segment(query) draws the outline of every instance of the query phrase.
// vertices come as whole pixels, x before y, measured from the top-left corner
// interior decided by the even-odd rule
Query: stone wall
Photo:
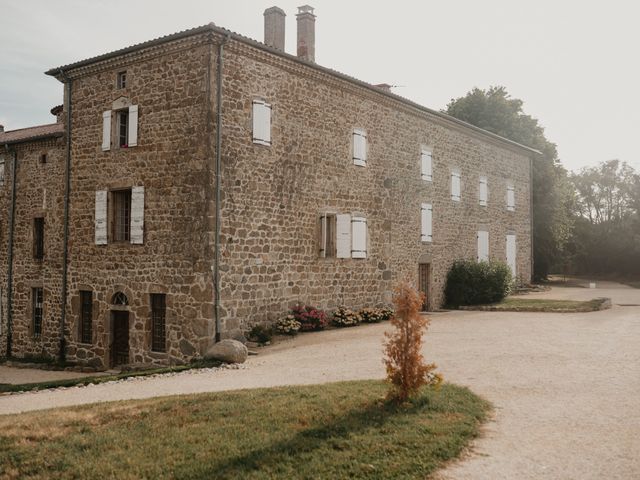
[[[46,358],[55,358],[59,352],[61,304],[63,230],[64,158],[64,147],[62,139],[52,139],[14,145],[17,155],[15,225],[13,255],[13,353],[18,356],[26,356]],[[12,155],[6,155],[5,181],[1,195],[2,211],[7,212],[2,217],[0,229],[2,233],[2,262],[0,277],[3,293],[2,304],[3,318],[2,355],[6,353],[7,311],[7,265],[11,199]],[[43,310],[42,333],[39,337],[33,336],[32,293],[33,287],[43,287]],[[45,225],[44,246],[44,259],[34,260],[34,221],[35,217],[43,217]],[[46,164],[41,161],[41,154],[46,154]]]
[[[455,258],[477,258],[477,230],[489,228],[491,258],[506,260],[506,233],[517,233],[517,274],[528,281],[531,273],[530,215],[530,159],[523,151],[385,96],[290,60],[259,51],[235,42],[226,49],[224,83],[222,201],[222,304],[224,316],[223,334],[229,335],[254,323],[274,321],[297,302],[332,309],[342,304],[354,308],[390,303],[393,286],[403,278],[417,283],[419,261],[432,264],[431,306],[441,306],[446,273]],[[368,219],[368,257],[364,259],[318,258],[318,218],[323,212],[358,213]],[[272,105],[272,145],[268,147],[252,143],[251,100],[263,99]],[[355,166],[352,161],[351,136],[354,128],[363,128],[368,134],[368,166]],[[421,243],[420,208],[421,203],[433,203],[433,243]],[[420,169],[421,146],[430,146],[433,152],[433,182],[422,181]],[[450,169],[460,169],[462,176],[462,201],[453,203],[450,194]],[[479,175],[488,176],[489,200],[487,208],[478,203]],[[506,210],[507,182],[513,182],[516,189],[516,211]]]
[[[165,364],[185,361],[207,347],[213,338],[211,255],[209,245],[211,194],[209,190],[212,158],[207,120],[210,116],[210,45],[200,36],[163,46],[161,51],[154,50],[120,58],[109,65],[92,70],[75,72],[73,96],[72,183],[69,264],[69,320],[70,334],[69,359],[108,367],[112,334],[112,322],[113,295],[120,291],[128,297],[129,305],[123,308],[129,312],[130,362],[138,364]],[[95,191],[145,186],[144,244],[116,243],[95,245]],[[120,149],[113,144],[110,151],[102,152],[102,112],[111,109],[113,102],[123,97],[139,109],[138,146]],[[167,353],[151,353],[151,324],[150,293],[166,293]],[[79,343],[80,290],[94,291],[93,314],[93,341],[91,345]],[[116,89],[116,74],[123,69],[127,71],[127,88]]]

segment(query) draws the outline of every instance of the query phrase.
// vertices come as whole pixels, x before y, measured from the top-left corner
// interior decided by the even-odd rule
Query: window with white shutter
[[[130,230],[130,244],[143,244],[144,238],[144,186],[138,186],[131,189],[131,207]]]
[[[432,152],[424,148],[421,153],[421,176],[422,180],[428,181],[432,181]]]
[[[451,171],[451,199],[454,201],[461,201],[461,176],[460,171]]]
[[[509,184],[507,187],[507,210],[510,211],[515,211],[515,188],[513,184]]]
[[[107,245],[107,191],[95,191],[95,245]]]
[[[488,202],[488,181],[486,176],[480,176],[479,181],[479,204],[482,206],[487,206]]]
[[[365,131],[360,129],[354,129],[352,135],[353,141],[353,164],[360,166],[366,166],[367,158],[367,135]]]
[[[253,100],[253,143],[267,146],[271,146],[271,105],[261,100]]]
[[[332,258],[336,257],[336,214],[324,214],[320,216],[320,225],[319,254],[321,258]]]
[[[351,254],[352,258],[367,258],[367,223],[366,218],[353,216],[351,220],[352,240],[352,245]]]
[[[506,239],[506,258],[507,264],[511,271],[514,281],[516,277],[516,234],[507,234]]]
[[[423,203],[421,206],[421,242],[432,242],[432,204]]]
[[[138,134],[138,105],[133,105],[129,107],[128,112],[129,116],[128,121],[128,147],[132,147],[137,146]]]
[[[4,159],[0,159],[0,186],[3,186],[5,182],[5,161]]]
[[[106,151],[110,150],[111,142],[111,121],[112,111],[104,111],[103,114],[103,121],[102,144],[102,151]]]
[[[478,231],[477,236],[477,243],[478,253],[477,258],[478,262],[487,261],[489,260],[489,231]]]
[[[338,214],[336,217],[336,258],[351,258],[351,214]]]

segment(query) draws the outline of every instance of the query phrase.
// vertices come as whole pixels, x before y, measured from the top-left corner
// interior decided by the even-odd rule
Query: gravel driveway
[[[612,283],[601,283],[596,290],[581,288],[557,288],[530,297],[588,299],[598,296],[612,297],[614,306],[611,310],[582,314],[497,313],[493,312],[455,312],[434,314],[425,350],[427,360],[436,362],[448,381],[468,386],[492,401],[496,408],[495,417],[464,461],[452,465],[439,476],[444,479],[640,479],[640,306],[618,306],[640,304],[640,291]],[[383,377],[380,348],[385,324],[301,336],[261,351],[259,356],[250,358],[245,369],[197,373],[186,372],[172,377],[143,379],[108,385],[0,397],[0,414],[95,402],[223,390]]]

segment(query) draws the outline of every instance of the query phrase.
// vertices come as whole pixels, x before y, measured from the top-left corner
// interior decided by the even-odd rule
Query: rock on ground
[[[205,359],[210,359],[217,360],[228,363],[243,363],[246,361],[248,354],[248,349],[244,344],[236,340],[230,339],[225,339],[211,346],[207,351],[204,356]]]

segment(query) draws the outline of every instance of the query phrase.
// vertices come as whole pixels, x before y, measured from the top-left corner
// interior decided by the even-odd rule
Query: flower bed
[[[295,320],[301,324],[300,331],[312,331],[323,330],[330,323],[326,313],[323,311],[311,306],[296,305],[296,306],[292,308],[292,314]]]
[[[362,318],[360,314],[348,309],[345,307],[340,307],[333,313],[332,322],[334,326],[341,327],[349,327],[358,325],[362,320]]]

